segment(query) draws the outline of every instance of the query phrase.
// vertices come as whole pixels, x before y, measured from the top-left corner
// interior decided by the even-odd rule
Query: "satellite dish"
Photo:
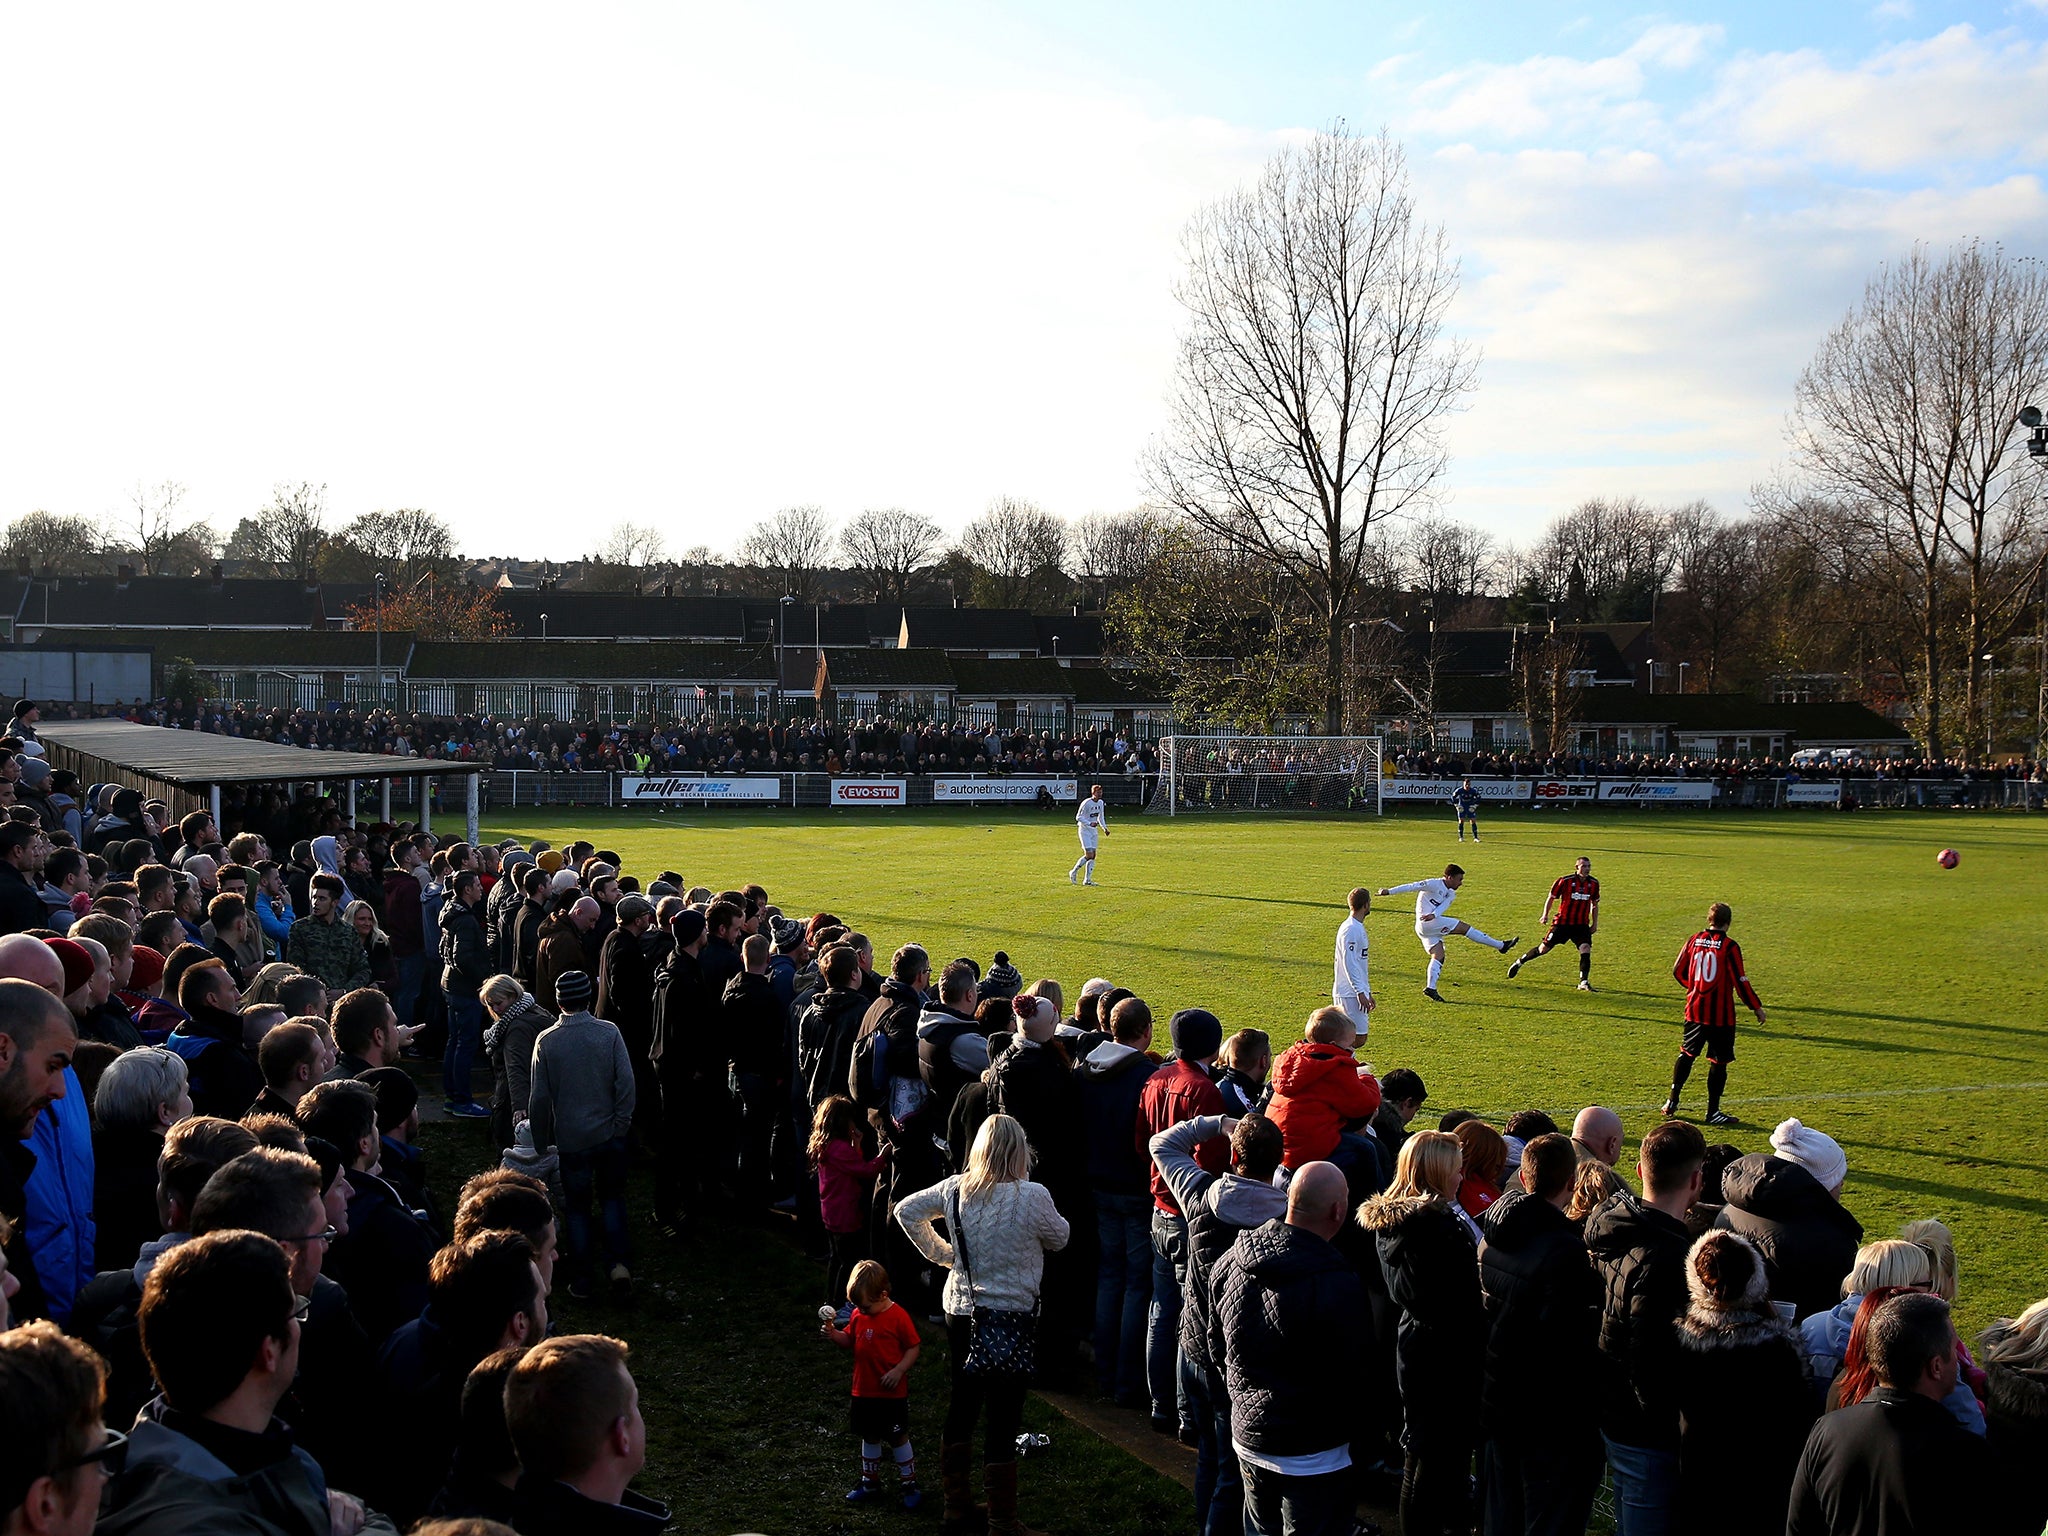
[[[2019,414],[2019,420],[2022,425],[2029,428],[2039,428],[2043,425],[2044,417],[2042,410],[2038,407],[2030,405],[2022,408]]]

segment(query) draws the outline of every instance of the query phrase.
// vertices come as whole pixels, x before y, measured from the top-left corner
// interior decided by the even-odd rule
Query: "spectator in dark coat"
[[[1801,1159],[1750,1154],[1726,1166],[1721,1180],[1725,1206],[1714,1224],[1748,1238],[1764,1258],[1772,1300],[1793,1302],[1796,1321],[1834,1307],[1841,1297],[1841,1283],[1853,1267],[1863,1228],[1839,1202],[1847,1163],[1833,1140],[1789,1120],[1780,1126],[1772,1141],[1801,1152]]]
[[[1676,1120],[1662,1123],[1644,1137],[1637,1165],[1645,1196],[1617,1195],[1594,1211],[1585,1225],[1586,1242],[1604,1291],[1600,1346],[1604,1369],[1601,1426],[1624,1525],[1644,1522],[1651,1530],[1668,1527],[1678,1486],[1679,1427],[1673,1377],[1677,1321],[1687,1307],[1686,1255],[1692,1240],[1684,1219],[1700,1187],[1705,1141],[1695,1126]]]
[[[1008,1048],[991,1064],[992,1110],[1011,1116],[1023,1126],[1034,1155],[1034,1178],[1046,1188],[1073,1232],[1073,1240],[1045,1264],[1040,1370],[1051,1376],[1073,1369],[1080,1339],[1089,1333],[1095,1318],[1096,1224],[1088,1172],[1088,1131],[1080,1083],[1063,1043],[1054,1038],[1060,1015],[1049,999],[1018,997],[1013,1004],[1019,1027]]]
[[[1364,1358],[1364,1297],[1355,1274],[1331,1242],[1348,1217],[1348,1188],[1343,1172],[1328,1164],[1312,1163],[1297,1171],[1289,1190],[1287,1218],[1241,1234],[1213,1271],[1209,1323],[1210,1359],[1219,1363],[1231,1409],[1231,1431],[1244,1477],[1247,1528],[1307,1536],[1350,1536],[1355,1527],[1356,1483],[1348,1458],[1352,1407],[1348,1389]]]
[[[94,1099],[94,1164],[95,1268],[99,1273],[133,1266],[142,1245],[163,1235],[157,1197],[158,1167],[167,1130],[193,1113],[184,1060],[173,1052],[160,1048],[141,1048],[118,1057],[102,1074]]]
[[[830,946],[819,959],[823,986],[812,994],[797,1023],[797,1067],[802,1079],[807,1109],[812,1115],[827,1097],[846,1095],[854,1048],[869,1000],[859,989],[860,971],[857,954],[847,945]]]
[[[43,834],[35,824],[11,821],[0,825],[0,934],[20,933],[47,926],[47,911],[28,875],[34,844]]]
[[[1975,1493],[1991,1479],[1991,1455],[1986,1440],[1962,1428],[1943,1404],[1958,1378],[1959,1355],[1948,1304],[1935,1294],[1911,1293],[1884,1302],[1869,1327],[1868,1344],[1880,1385],[1860,1403],[1822,1416],[1808,1439],[1792,1485],[1785,1536],[1964,1536],[1988,1529]]]
[[[420,1315],[428,1297],[428,1266],[439,1240],[422,1215],[408,1207],[395,1189],[378,1174],[381,1144],[377,1127],[375,1093],[370,1086],[349,1078],[319,1084],[300,1102],[300,1121],[308,1136],[318,1136],[340,1149],[346,1164],[348,1228],[329,1245],[325,1271],[347,1291],[352,1308],[373,1345],[380,1346],[393,1331]]]
[[[237,1121],[249,1109],[265,1087],[258,1065],[244,1047],[244,1025],[236,1011],[239,994],[225,967],[214,958],[189,967],[179,981],[178,1002],[188,1018],[171,1033],[165,1044],[187,1062],[190,1092],[197,1112]]]
[[[538,1005],[513,976],[502,973],[487,980],[479,996],[492,1022],[486,1032],[486,1047],[493,1071],[492,1129],[498,1146],[512,1147],[517,1126],[528,1118],[533,1054],[539,1034],[554,1023],[556,1018]]]
[[[1479,1258],[1488,1324],[1481,1411],[1489,1445],[1486,1530],[1504,1536],[1583,1532],[1599,1482],[1602,1460],[1597,1421],[1584,1408],[1552,1406],[1559,1383],[1597,1379],[1600,1288],[1581,1234],[1565,1212],[1573,1190],[1578,1160],[1570,1139],[1551,1133],[1528,1142],[1521,1161],[1522,1197],[1500,1201],[1489,1211]]]
[[[501,922],[509,925],[510,933],[505,939],[505,968],[531,992],[534,986],[535,968],[541,927],[549,915],[546,899],[549,878],[546,872],[536,866],[525,867],[520,875],[522,899]]]
[[[462,1118],[485,1118],[490,1111],[475,1101],[471,1082],[474,1057],[482,1035],[481,987],[491,974],[481,917],[482,894],[479,875],[472,869],[455,874],[438,918],[438,953],[441,964],[441,985],[447,1001],[448,1029],[442,1065],[446,1112]]]
[[[651,1064],[662,1095],[661,1137],[656,1156],[655,1223],[667,1236],[681,1233],[703,1185],[716,1176],[703,1158],[698,1143],[708,1123],[716,1135],[715,1107],[725,1101],[721,1054],[709,1049],[720,1000],[706,992],[699,958],[708,938],[704,914],[685,907],[671,923],[672,949],[656,978],[652,1006]]]
[[[1790,1486],[1817,1412],[1797,1331],[1770,1307],[1761,1257],[1745,1239],[1726,1232],[1711,1232],[1693,1244],[1684,1267],[1690,1305],[1675,1330],[1676,1352],[1669,1364],[1670,1390],[1681,1419],[1680,1468],[1671,1528],[1688,1536],[1746,1532],[1775,1536],[1783,1529]]]
[[[2030,1305],[2017,1319],[2000,1319],[1979,1338],[1979,1359],[1986,1374],[1986,1422],[1992,1464],[1989,1483],[1976,1491],[1986,1536],[2037,1536],[2048,1524],[2048,1481],[2041,1473],[2048,1460],[2048,1300]]]
[[[1209,1326],[1216,1265],[1243,1234],[1286,1216],[1286,1194],[1272,1183],[1285,1145],[1276,1126],[1260,1114],[1238,1118],[1230,1135],[1230,1172],[1213,1175],[1193,1159],[1193,1147],[1223,1134],[1224,1117],[1196,1117],[1150,1139],[1151,1159],[1174,1190],[1188,1222],[1187,1283],[1178,1342],[1183,1392],[1197,1425],[1195,1491],[1197,1529],[1204,1536],[1233,1536],[1244,1529],[1242,1473],[1232,1443],[1229,1405],[1220,1362],[1210,1355]],[[1133,1378],[1143,1399],[1142,1373]]]
[[[646,949],[646,939],[654,924],[654,905],[635,892],[622,897],[615,906],[616,926],[605,936],[600,953],[596,1015],[617,1025],[633,1064],[636,1082],[636,1141],[647,1142],[659,1112],[659,1097],[650,1062],[655,966]]]
[[[738,1175],[743,1198],[754,1206],[765,1206],[771,1185],[771,1144],[776,1118],[787,1096],[788,1016],[768,974],[770,943],[763,935],[752,935],[742,945],[744,970],[729,980],[720,999],[719,1032],[726,1049],[732,1098],[740,1119]]]
[[[1144,1375],[1145,1320],[1152,1292],[1150,1158],[1136,1144],[1138,1098],[1157,1065],[1146,1053],[1154,1022],[1149,1008],[1136,997],[1123,1000],[1111,1021],[1111,1038],[1099,1045],[1079,1064],[1078,1077],[1086,1130],[1087,1166],[1097,1220],[1098,1251],[1094,1349],[1099,1391],[1127,1407],[1148,1407]]]
[[[1455,1204],[1463,1153],[1454,1135],[1427,1130],[1404,1141],[1391,1187],[1359,1207],[1358,1224],[1373,1235],[1389,1294],[1398,1309],[1397,1376],[1405,1418],[1400,1513],[1404,1536],[1463,1536],[1470,1528],[1469,1468],[1480,1437],[1479,1413],[1471,1384],[1480,1378],[1487,1332],[1475,1243]]]

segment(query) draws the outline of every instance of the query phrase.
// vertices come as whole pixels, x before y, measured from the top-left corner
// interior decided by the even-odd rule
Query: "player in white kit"
[[[1377,893],[1383,896],[1411,892],[1417,892],[1415,919],[1416,934],[1430,957],[1425,995],[1436,1002],[1445,1002],[1437,990],[1444,962],[1444,938],[1461,935],[1506,955],[1519,938],[1498,940],[1460,920],[1450,919],[1444,915],[1465,879],[1461,866],[1447,865],[1442,878],[1424,880],[1382,889]]]
[[[1076,819],[1083,854],[1069,871],[1070,884],[1085,873],[1078,883],[1093,886],[1093,870],[1099,836],[1107,836],[1106,812],[1103,785],[1092,785],[1091,794],[1079,802]]]
[[[1369,912],[1372,892],[1365,888],[1355,888],[1349,894],[1349,915],[1337,930],[1332,1000],[1334,1006],[1344,1013],[1362,1041],[1369,1031],[1370,1015],[1376,1004],[1370,989],[1368,958],[1369,942],[1363,919]]]

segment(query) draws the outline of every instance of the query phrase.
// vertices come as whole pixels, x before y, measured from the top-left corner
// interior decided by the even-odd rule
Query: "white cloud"
[[[1620,53],[1592,59],[1540,54],[1514,63],[1472,65],[1441,74],[1415,88],[1405,125],[1413,132],[1442,137],[1476,134],[1512,139],[1584,130],[1598,124],[1611,133],[1639,130],[1654,120],[1655,112],[1643,99],[1654,73],[1690,70],[1722,39],[1721,27],[1663,24],[1650,26]]]
[[[1953,176],[1962,166],[2010,157],[2036,159],[2048,133],[2048,42],[1986,37],[1961,24],[1928,38],[1884,48],[1854,66],[1840,67],[1813,50],[1743,57],[1725,66],[1716,93],[1693,119],[1702,130],[1750,149],[1862,172],[1889,173],[1924,167]]]

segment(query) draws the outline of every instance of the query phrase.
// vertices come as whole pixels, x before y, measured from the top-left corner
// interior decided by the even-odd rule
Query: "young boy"
[[[1345,1132],[1348,1123],[1370,1120],[1382,1102],[1378,1080],[1354,1059],[1358,1033],[1349,1017],[1335,1006],[1318,1009],[1308,1018],[1304,1041],[1287,1049],[1275,1061],[1268,1078],[1273,1093],[1266,1113],[1282,1131],[1284,1166],[1293,1171],[1313,1161],[1328,1160],[1349,1172],[1361,1155],[1371,1153],[1364,1136]],[[1376,1170],[1376,1159],[1366,1156],[1366,1165]]]
[[[889,1276],[881,1264],[868,1260],[855,1266],[848,1284],[848,1298],[856,1308],[844,1329],[821,1322],[820,1336],[854,1353],[854,1376],[851,1400],[851,1426],[861,1442],[862,1471],[859,1481],[846,1496],[847,1502],[859,1504],[878,1501],[884,1496],[881,1481],[884,1443],[889,1446],[898,1471],[902,1506],[909,1511],[922,1503],[909,1433],[907,1376],[922,1349],[916,1327],[908,1312],[891,1300]]]

